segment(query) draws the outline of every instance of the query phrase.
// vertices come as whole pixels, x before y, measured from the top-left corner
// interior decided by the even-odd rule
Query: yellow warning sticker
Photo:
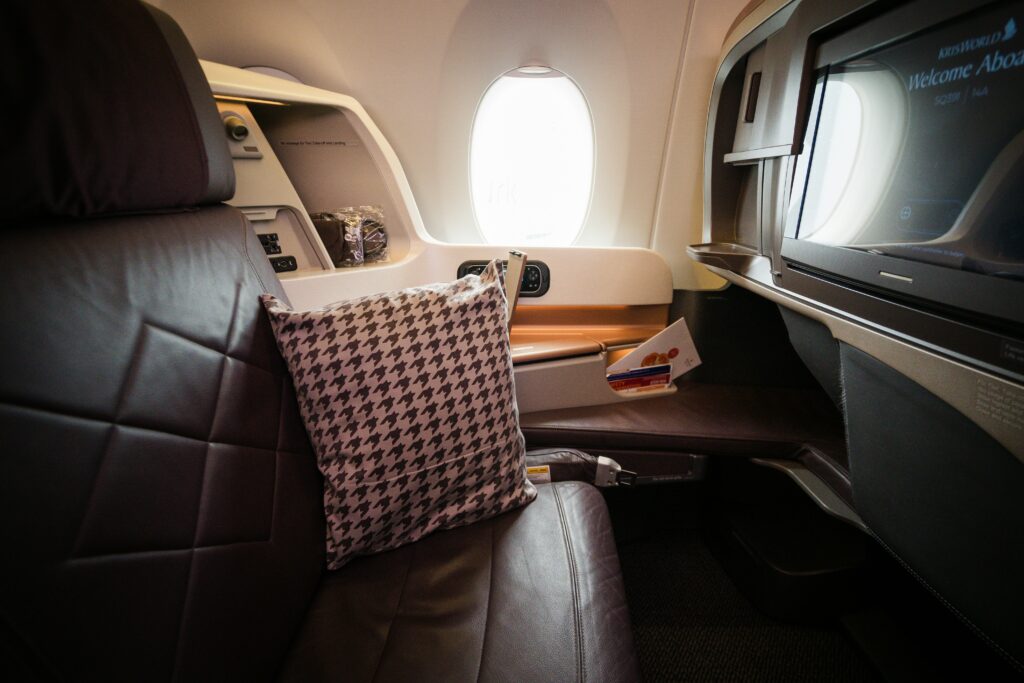
[[[526,468],[528,478],[533,484],[548,483],[552,482],[551,481],[550,465],[541,465],[539,466],[530,466]]]

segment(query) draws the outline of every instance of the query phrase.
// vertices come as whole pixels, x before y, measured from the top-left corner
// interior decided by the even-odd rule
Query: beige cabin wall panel
[[[341,37],[322,26],[315,12],[304,1],[260,0],[146,0],[173,17],[183,30],[200,59],[235,66],[271,66],[294,75],[304,82],[337,92],[347,92],[348,85],[344,66],[337,59],[332,45]]]
[[[742,13],[751,11],[751,0],[696,0],[686,39],[686,49],[680,66],[671,125],[665,147],[665,157],[650,247],[666,259],[671,269],[674,289],[718,289],[727,284],[724,280],[690,258],[685,251],[688,245],[702,242],[703,220],[703,166],[704,146],[711,92],[724,45],[736,19]]]
[[[402,165],[390,144],[360,104],[351,97],[239,68],[202,61],[202,66],[214,92],[223,96],[244,97],[340,109],[372,158],[393,200],[392,228],[395,219],[410,241],[408,253],[393,253],[391,261],[354,268],[341,268],[318,274],[284,278],[282,283],[292,302],[300,310],[344,299],[435,282],[448,281],[455,276],[460,262],[506,256],[511,246],[440,243],[427,234]],[[661,256],[647,249],[614,247],[530,247],[530,258],[548,263],[552,274],[549,291],[540,298],[521,298],[520,305],[557,306],[592,306],[596,303],[610,306],[665,305],[672,301],[671,271]],[[594,268],[595,264],[614,264],[613,268]],[[289,110],[273,110],[283,115]],[[336,177],[344,183],[342,173]]]
[[[270,66],[285,70],[306,83],[352,95],[365,106],[401,158],[429,233],[448,242],[481,242],[472,213],[468,174],[469,142],[475,109],[488,85],[502,73],[528,62],[546,62],[573,77],[587,97],[594,117],[597,155],[593,203],[578,244],[647,247],[652,241],[652,229],[677,75],[692,2],[685,0],[519,0],[510,3],[493,0],[391,0],[384,2],[341,0],[301,0],[285,3],[257,0],[162,0],[159,4],[180,22],[201,57],[236,66]],[[739,10],[722,19],[727,28]]]
[[[675,73],[683,38],[688,3],[675,0],[638,3],[625,0],[519,0],[513,3],[484,0],[432,3],[403,0],[367,7],[358,3],[324,3],[330,24],[358,27],[358,32],[375,36],[372,51],[356,40],[338,44],[339,60],[345,64],[350,78],[350,91],[379,123],[404,163],[429,233],[448,242],[480,242],[473,216],[469,189],[468,158],[473,119],[479,100],[489,85],[504,72],[531,61],[549,64],[572,76],[587,97],[594,119],[597,155],[593,203],[578,245],[648,246],[659,171]]]

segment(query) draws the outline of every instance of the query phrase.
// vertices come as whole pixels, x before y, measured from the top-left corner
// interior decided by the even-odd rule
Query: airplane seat
[[[264,680],[280,675],[302,679],[401,677],[425,679],[632,680],[638,676],[619,566],[606,509],[595,488],[575,482],[541,485],[538,500],[524,509],[355,562],[325,576],[322,481],[298,413],[292,385],[257,297],[262,291],[286,297],[244,215],[223,203],[233,194],[233,169],[209,87],[184,36],[167,15],[132,0],[100,0],[96,2],[11,0],[0,12],[1,73],[12,127],[1,153],[8,190],[3,222],[6,263],[0,274],[7,316],[0,338],[0,533],[4,554],[0,592],[0,677],[9,680],[91,679]]]
[[[260,677],[277,668],[320,578],[324,536],[320,478],[291,393],[291,382],[257,298],[262,291],[284,294],[243,214],[221,203],[234,193],[234,174],[218,113],[198,62],[177,26],[161,13],[132,0],[79,3],[55,0],[45,3],[14,1],[3,9],[5,86],[19,122],[3,162],[14,191],[3,233],[8,248],[17,255],[0,274],[11,317],[0,335],[0,440],[4,452],[0,488],[4,578],[0,592],[5,662],[25,678],[98,679]]]

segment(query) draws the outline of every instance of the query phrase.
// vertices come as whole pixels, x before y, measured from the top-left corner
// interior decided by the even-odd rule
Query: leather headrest
[[[52,216],[86,217],[101,214],[177,209],[223,201],[234,195],[234,172],[222,124],[206,80],[195,55],[179,27],[163,12],[134,0],[6,0],[0,7],[0,75],[7,108],[2,153],[7,200],[0,213],[5,219]]]

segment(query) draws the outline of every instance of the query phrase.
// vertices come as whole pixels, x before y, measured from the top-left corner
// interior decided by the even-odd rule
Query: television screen
[[[895,44],[829,66],[820,76],[797,181],[799,220],[787,224],[787,237],[827,246],[842,247],[1016,280],[1024,280],[1024,2],[995,4]]]

